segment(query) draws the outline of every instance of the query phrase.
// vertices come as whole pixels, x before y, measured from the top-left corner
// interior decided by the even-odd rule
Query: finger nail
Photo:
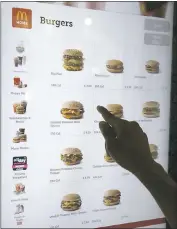
[[[99,104],[97,107],[97,109],[98,111],[101,107]]]

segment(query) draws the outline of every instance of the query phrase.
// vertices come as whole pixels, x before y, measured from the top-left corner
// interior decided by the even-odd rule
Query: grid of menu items
[[[96,109],[97,105],[105,106],[111,113],[120,118],[137,121],[147,134],[152,157],[167,170],[168,158],[169,116],[171,60],[172,21],[168,21],[162,18],[145,17],[134,15],[108,13],[75,8],[37,3],[3,3],[1,8],[2,12],[2,85],[1,89],[2,103],[2,149],[1,153],[2,161],[2,227],[24,228],[28,227],[75,228],[102,227],[148,220],[162,218],[163,214],[149,193],[133,175],[119,166],[105,151],[104,140],[100,132],[98,124],[103,119]]]

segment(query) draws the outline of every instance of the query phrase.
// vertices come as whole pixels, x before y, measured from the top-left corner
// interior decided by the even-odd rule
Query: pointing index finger
[[[115,127],[115,125],[119,124],[119,121],[122,121],[118,118],[114,118],[116,117],[110,113],[107,109],[101,106],[97,106],[97,109],[99,113],[100,113],[105,121],[113,127]]]

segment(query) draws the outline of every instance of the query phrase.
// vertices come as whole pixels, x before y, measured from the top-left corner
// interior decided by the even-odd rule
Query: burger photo
[[[81,153],[80,149],[76,148],[65,148],[62,153],[61,155],[61,159],[64,163],[66,165],[75,165],[80,164],[83,158],[83,154]]]
[[[82,70],[84,66],[84,61],[83,63],[84,57],[83,59],[83,54],[80,50],[74,49],[66,49],[63,54],[63,63],[64,61],[63,65],[64,69],[68,71],[80,71]]]
[[[105,161],[109,163],[112,163],[116,161],[107,153],[105,153],[104,158]]]
[[[149,144],[150,150],[152,157],[154,160],[157,159],[158,155],[158,146],[154,144]]]
[[[77,194],[69,194],[65,196],[64,196],[61,203],[61,208],[65,211],[75,211],[79,209],[81,207],[82,203],[80,196]]]
[[[151,60],[147,61],[145,66],[146,70],[148,73],[153,73],[153,74],[157,73],[155,74],[159,73],[159,62],[155,60]]]
[[[149,118],[155,118],[160,117],[160,104],[158,102],[152,101],[148,101],[150,102],[145,102],[143,105],[143,110],[142,112],[144,117]]]
[[[105,192],[104,195],[103,201],[104,205],[109,206],[117,205],[120,204],[120,200],[121,194],[119,190],[109,190]]]
[[[106,107],[109,112],[115,116],[119,118],[122,118],[123,116],[123,107],[119,104],[108,104]]]
[[[114,60],[108,60],[106,64],[107,71],[111,73],[122,73],[124,69],[123,64],[123,62],[122,61],[113,59]]]
[[[66,119],[79,119],[83,118],[84,109],[82,104],[80,102],[74,101],[67,101],[69,102],[65,102],[62,106],[61,112],[62,116]]]

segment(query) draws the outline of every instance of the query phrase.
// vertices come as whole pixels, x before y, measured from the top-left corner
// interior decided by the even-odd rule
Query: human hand
[[[121,166],[126,169],[135,174],[140,172],[147,171],[154,165],[154,161],[151,155],[147,135],[143,131],[137,122],[133,121],[130,122],[116,117],[109,112],[104,107],[98,106],[97,109],[100,114],[101,114],[105,121],[101,121],[99,124],[100,129],[104,137],[105,141],[105,145],[107,153]]]

